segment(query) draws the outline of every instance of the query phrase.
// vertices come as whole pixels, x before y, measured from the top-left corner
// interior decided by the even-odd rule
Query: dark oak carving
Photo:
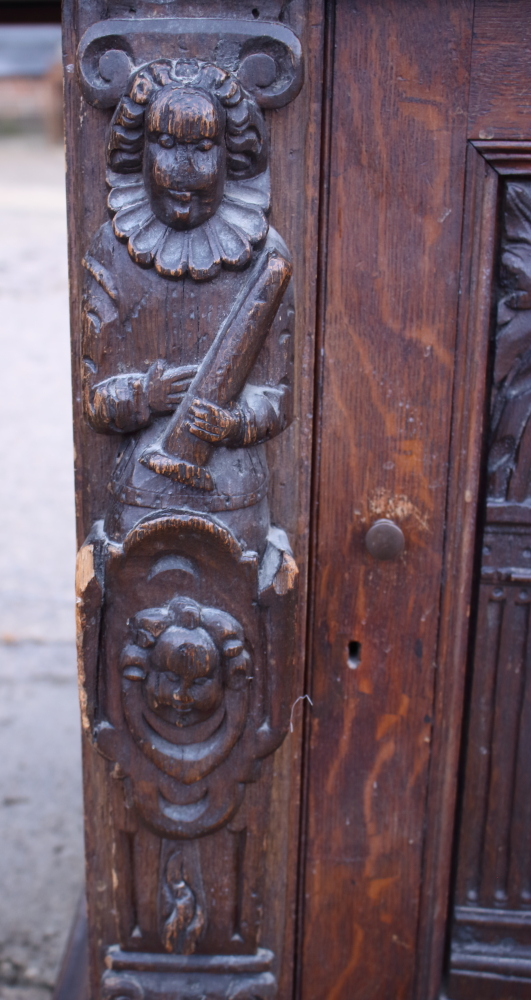
[[[84,662],[87,701],[84,721],[103,755],[120,764],[120,773],[131,778],[135,802],[151,827],[164,836],[187,837],[210,833],[228,820],[241,803],[245,783],[258,778],[257,762],[277,748],[288,729],[291,699],[289,664],[292,644],[296,570],[284,532],[270,527],[261,562],[255,551],[244,549],[220,520],[180,510],[144,515],[121,544],[110,541],[100,525],[81,553],[101,568],[101,582],[91,591],[94,577],[79,595],[85,620],[84,642],[89,649]],[[102,626],[101,601],[104,588],[108,599],[102,643],[97,642]],[[236,605],[242,624],[218,605]],[[143,608],[147,591],[154,600],[154,607]],[[213,608],[198,602],[211,598],[217,603]],[[267,654],[261,636],[267,634]]]
[[[276,22],[202,17],[200,25],[196,17],[147,17],[109,19],[91,26],[84,34],[79,44],[78,59],[82,87],[87,101],[99,108],[114,107],[122,95],[134,67],[164,57],[175,58],[176,48],[193,56],[197,55],[224,69],[233,70],[238,79],[261,107],[271,108],[282,107],[297,95],[302,85],[302,55],[299,40],[289,28]]]
[[[183,868],[184,860],[180,852],[176,851],[169,856],[166,866],[161,892],[160,912],[161,916],[161,935],[166,951],[181,954],[188,954],[194,951],[205,924],[204,906],[199,897],[199,887],[195,884],[195,891],[185,879]]]
[[[493,348],[490,420],[488,431],[488,475],[485,523],[481,530],[481,571],[475,623],[475,635],[466,744],[466,765],[459,835],[457,877],[454,903],[448,993],[452,1000],[467,1000],[481,990],[486,997],[528,997],[531,984],[531,857],[529,842],[531,826],[531,785],[529,767],[531,720],[530,620],[531,580],[531,182],[523,177],[506,181],[502,190],[502,229],[498,263],[497,318]],[[513,149],[508,173],[525,163],[529,174],[529,153],[522,149],[519,158]],[[494,153],[495,165],[505,153],[497,148]]]
[[[527,443],[531,413],[531,182],[523,180],[507,184],[505,196],[504,227],[500,273],[500,296],[498,302],[498,323],[496,336],[492,401],[492,439],[489,452],[489,498],[497,503],[505,501],[523,503],[531,501],[531,448]]]
[[[255,955],[238,957],[228,956],[223,959],[206,956],[183,956],[169,961],[162,959],[155,965],[152,956],[139,954],[133,962],[134,971],[123,971],[125,955],[117,951],[111,952],[108,957],[110,968],[102,977],[102,1000],[173,1000],[177,997],[206,1000],[269,1000],[276,994],[275,980],[271,971],[273,954],[265,949],[258,949]]]
[[[115,108],[108,130],[106,150],[109,219],[89,241],[83,257],[82,351],[84,415],[95,433],[115,436],[119,441],[104,519],[95,523],[78,556],[78,600],[82,714],[85,732],[108,761],[123,803],[119,865],[128,874],[119,887],[122,940],[108,951],[101,996],[149,1000],[181,996],[265,1000],[275,995],[274,956],[258,949],[261,867],[268,788],[262,784],[260,809],[243,810],[245,787],[259,778],[261,762],[278,748],[288,730],[292,700],[292,665],[298,572],[285,531],[270,522],[265,443],[283,431],[292,419],[294,309],[289,251],[267,219],[270,206],[267,132],[261,107],[281,107],[297,93],[302,83],[300,45],[289,28],[261,23],[259,32],[247,22],[157,19],[107,21],[89,28],[79,45],[78,68],[85,98],[97,108]]]

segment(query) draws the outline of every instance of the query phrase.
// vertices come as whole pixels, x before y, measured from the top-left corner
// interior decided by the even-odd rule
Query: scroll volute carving
[[[116,22],[110,44],[107,25],[91,28],[80,45],[79,71],[86,98],[97,107],[115,106],[106,143],[108,220],[92,238],[83,256],[82,349],[84,415],[95,433],[115,436],[119,444],[106,507],[81,551],[78,598],[83,724],[100,753],[110,761],[129,815],[129,880],[152,886],[140,894],[145,904],[124,904],[124,949],[149,951],[152,972],[139,973],[122,958],[121,973],[107,972],[101,984],[105,997],[182,995],[184,965],[160,986],[166,968],[157,955],[211,954],[212,940],[227,958],[219,980],[205,978],[205,997],[223,997],[235,985],[229,955],[257,949],[257,934],[218,928],[211,907],[231,836],[225,829],[217,863],[208,843],[196,850],[190,871],[186,844],[221,833],[243,808],[246,785],[259,779],[261,761],[278,747],[287,733],[291,708],[297,569],[285,531],[270,521],[265,444],[289,425],[292,415],[294,305],[290,253],[268,220],[270,204],[267,132],[261,106],[279,106],[293,97],[302,80],[298,40],[285,28],[261,26],[261,41],[245,21],[232,26],[232,50],[220,33],[221,22],[211,22],[195,37],[193,19],[154,19],[159,23]],[[241,911],[249,856],[259,860],[269,792],[267,782],[248,848],[236,850],[231,892]],[[261,957],[244,972],[241,996],[273,997],[275,979]],[[189,34],[191,57],[175,59],[176,23]],[[230,66],[212,58],[212,52],[232,51]],[[158,866],[147,863],[158,852]]]

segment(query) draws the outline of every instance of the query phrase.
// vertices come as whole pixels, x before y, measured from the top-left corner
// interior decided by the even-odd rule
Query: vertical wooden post
[[[119,2],[68,0],[64,12],[72,322],[79,530],[77,592],[80,693],[84,744],[88,919],[92,1000],[164,1000],[184,996],[270,999],[289,987],[292,965],[298,800],[299,720],[292,707],[301,693],[312,380],[299,378],[303,366],[311,377],[316,214],[297,212],[315,193],[318,158],[317,88],[304,83],[304,55],[311,70],[320,60],[320,33],[309,35],[309,16],[318,27],[320,5],[298,0],[286,17],[281,3],[267,2],[262,12],[235,2],[222,19],[213,1],[196,16],[195,4],[139,2],[134,12]]]

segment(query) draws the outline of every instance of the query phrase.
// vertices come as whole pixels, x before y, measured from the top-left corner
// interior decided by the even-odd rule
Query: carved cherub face
[[[122,652],[121,667],[125,681],[141,684],[142,697],[150,711],[166,722],[179,727],[191,726],[211,718],[222,705],[226,686],[234,691],[243,689],[250,679],[251,663],[249,655],[244,647],[242,627],[230,616],[216,608],[203,608],[190,598],[176,597],[168,607],[150,608],[138,613],[129,623],[132,642],[126,644]]]
[[[146,141],[144,157],[144,180],[153,211],[161,221],[175,229],[192,229],[202,224],[214,215],[222,199],[226,172],[226,151],[221,107],[217,107],[206,93],[199,91],[188,91],[179,87],[167,86],[157,93],[150,106],[146,116]]]
[[[187,629],[172,625],[161,636],[150,657],[150,669],[145,685],[146,699],[151,709],[159,713],[166,707],[170,710],[170,715],[177,724],[183,726],[203,721],[210,717],[221,704],[223,693],[220,659],[214,642],[203,628]]]

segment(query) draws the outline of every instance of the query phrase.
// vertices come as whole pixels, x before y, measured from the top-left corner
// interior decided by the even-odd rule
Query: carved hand
[[[158,360],[150,368],[147,375],[148,400],[151,411],[160,414],[172,412],[179,404],[197,370],[197,366],[191,365],[179,367],[169,367],[163,360]]]
[[[186,425],[188,430],[199,438],[211,444],[234,441],[241,435],[241,413],[238,407],[231,409],[225,409],[205,400],[195,399],[189,409],[189,419]]]

